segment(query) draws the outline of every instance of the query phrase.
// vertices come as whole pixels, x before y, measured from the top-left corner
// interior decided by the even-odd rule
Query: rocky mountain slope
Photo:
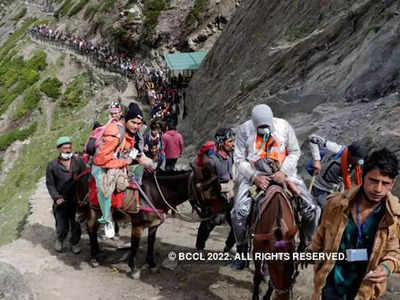
[[[182,125],[187,143],[200,143],[211,136],[212,129],[224,125],[235,126],[248,119],[252,107],[258,103],[266,103],[271,106],[276,116],[286,118],[293,124],[301,143],[305,141],[307,135],[315,132],[344,144],[359,138],[368,138],[377,146],[387,146],[400,156],[400,121],[397,117],[400,111],[400,97],[398,92],[400,81],[398,69],[400,49],[400,7],[398,1],[381,1],[365,0],[349,1],[341,0],[335,1],[313,0],[308,1],[257,0],[243,2],[192,80],[187,94],[188,120]]]

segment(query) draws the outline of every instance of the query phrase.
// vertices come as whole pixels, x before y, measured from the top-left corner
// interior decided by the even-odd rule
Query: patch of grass
[[[185,20],[184,27],[190,30],[196,29],[192,27],[196,24],[197,21],[197,28],[202,22],[204,13],[208,6],[208,0],[196,0],[196,1],[194,5]]]
[[[18,41],[22,39],[27,32],[27,31],[35,22],[37,20],[33,18],[29,18],[24,21],[23,25],[12,34],[3,45],[0,50],[0,65],[1,65],[7,56],[8,53],[17,45]]]
[[[33,87],[29,89],[28,89],[26,93],[24,95],[23,102],[20,103],[17,107],[12,117],[13,121],[21,118],[25,116],[31,111],[35,109],[39,103],[41,99],[41,94],[40,92],[37,88]]]
[[[60,104],[61,107],[67,107],[72,108],[81,107],[86,103],[85,94],[84,92],[88,85],[89,81],[89,75],[86,73],[82,73],[77,75],[71,83],[69,83],[62,97]]]
[[[110,27],[110,31],[113,38],[117,40],[120,40],[124,38],[128,33],[128,31],[122,27],[115,29],[112,27]]]
[[[27,12],[27,8],[25,7],[24,7],[11,19],[14,21],[18,21],[25,16]]]
[[[75,15],[81,11],[87,4],[90,1],[88,0],[81,0],[74,6],[73,7],[70,11],[69,10],[68,16],[71,17]]]
[[[34,53],[33,57],[26,61],[23,61],[22,57],[18,57],[8,62],[5,62],[0,68],[0,82],[3,86],[0,91],[0,115],[4,113],[12,102],[27,89],[37,82],[40,77],[40,72],[44,70],[47,67],[45,51],[38,51]]]
[[[144,26],[144,32],[142,38],[142,39],[147,40],[151,39],[152,36],[155,30],[156,26],[158,22],[158,18],[161,12],[162,11],[168,8],[170,4],[170,0],[147,0],[149,1],[145,1],[143,9],[143,14],[145,18],[143,26]]]
[[[73,0],[65,0],[59,9],[54,13],[54,17],[58,18],[67,15],[68,13],[71,9],[74,3]]]
[[[125,6],[125,7],[129,7],[135,5],[133,4],[137,4],[138,0],[128,0],[128,1]]]
[[[5,151],[8,147],[10,145],[14,142],[18,140],[22,141],[26,139],[34,133],[37,127],[37,123],[36,122],[32,124],[28,127],[28,128],[20,130],[21,129],[15,129],[7,133],[0,136],[0,151]]]
[[[115,6],[115,2],[117,1],[113,0],[104,0],[104,2],[101,8],[101,12],[110,12]]]
[[[19,71],[23,68],[24,64],[23,58],[22,57],[18,57],[16,58],[11,60],[1,65],[0,66],[0,84],[7,89],[14,85],[17,81],[19,76]]]
[[[92,5],[87,7],[84,13],[84,19],[89,21],[93,20],[93,19],[99,10],[101,6],[101,4],[97,4],[99,5]]]
[[[57,58],[56,63],[56,65],[59,67],[63,67],[64,65],[64,61],[65,57],[62,55],[61,55]]]
[[[55,99],[57,99],[61,94],[61,92],[62,82],[57,79],[59,78],[53,77],[54,78],[49,77],[45,80],[44,80],[40,86],[40,90],[44,93],[49,97]]]
[[[66,135],[71,136],[73,142],[73,146],[76,151],[83,149],[83,145],[86,141],[91,131],[89,125],[81,121],[85,116],[85,112],[80,112],[60,121],[60,129],[55,131],[38,130],[30,137],[30,144],[22,146],[19,157],[15,164],[8,174],[0,188],[3,192],[0,195],[0,246],[8,243],[19,237],[21,233],[21,225],[29,209],[29,199],[36,187],[38,180],[44,176],[47,165],[51,160],[57,157],[57,151],[55,144],[58,137]],[[39,123],[38,128],[45,128],[44,118]]]

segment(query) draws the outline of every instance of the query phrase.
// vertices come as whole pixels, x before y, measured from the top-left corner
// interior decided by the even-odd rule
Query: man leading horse
[[[248,249],[248,218],[250,213],[252,200],[249,194],[250,187],[254,184],[259,188],[266,191],[271,180],[279,184],[283,184],[286,180],[292,183],[296,187],[299,192],[301,201],[300,206],[302,221],[303,247],[310,243],[314,232],[317,226],[317,221],[319,217],[320,211],[319,207],[315,204],[303,181],[297,174],[297,163],[301,153],[295,133],[291,126],[286,120],[279,118],[274,118],[270,106],[263,104],[255,106],[252,110],[251,119],[242,124],[238,129],[236,137],[234,156],[235,163],[239,174],[239,188],[234,201],[234,205],[231,213],[232,219],[232,225],[236,240],[238,253],[247,253]],[[272,177],[265,176],[255,169],[254,162],[262,158],[270,158],[279,161],[279,171],[275,173]],[[246,265],[246,261],[242,260],[235,260],[232,265],[233,269],[242,270]]]

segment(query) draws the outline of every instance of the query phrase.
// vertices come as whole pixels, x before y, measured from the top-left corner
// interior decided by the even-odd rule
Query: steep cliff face
[[[400,155],[400,120],[394,116],[399,113],[400,98],[397,91],[400,84],[398,68],[400,60],[400,2],[392,0],[386,1],[362,0],[353,1],[339,0],[335,1],[321,0],[299,1],[277,0],[266,1],[255,0],[243,2],[205,60],[200,70],[195,74],[187,93],[187,120],[182,126],[187,143],[198,144],[211,137],[218,126],[235,126],[249,118],[251,109],[257,103],[270,104],[276,116],[287,118],[296,130],[301,143],[310,132],[316,132],[344,143],[359,138],[369,137],[375,145],[387,145]]]

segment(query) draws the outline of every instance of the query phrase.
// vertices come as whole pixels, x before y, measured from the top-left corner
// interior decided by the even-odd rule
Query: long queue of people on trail
[[[45,24],[33,26],[30,30],[30,34],[34,38],[51,43],[57,46],[64,47],[76,52],[81,55],[87,56],[91,63],[100,68],[123,75],[134,81],[138,94],[138,98],[148,103],[151,107],[151,118],[171,122],[176,126],[178,121],[178,116],[180,112],[179,108],[185,95],[183,89],[186,83],[184,77],[180,74],[176,77],[166,78],[165,73],[158,65],[137,62],[134,58],[129,57],[126,53],[118,53],[111,47],[105,43],[95,43],[78,35],[65,32],[54,29]]]
[[[111,47],[105,43],[96,43],[77,35],[51,28],[46,24],[33,26],[30,30],[30,34],[34,38],[54,44],[55,46],[64,47],[81,55],[87,56],[91,63],[98,67],[111,72],[119,73],[130,78],[135,78],[136,62],[133,58],[128,57],[126,53],[118,53]]]

